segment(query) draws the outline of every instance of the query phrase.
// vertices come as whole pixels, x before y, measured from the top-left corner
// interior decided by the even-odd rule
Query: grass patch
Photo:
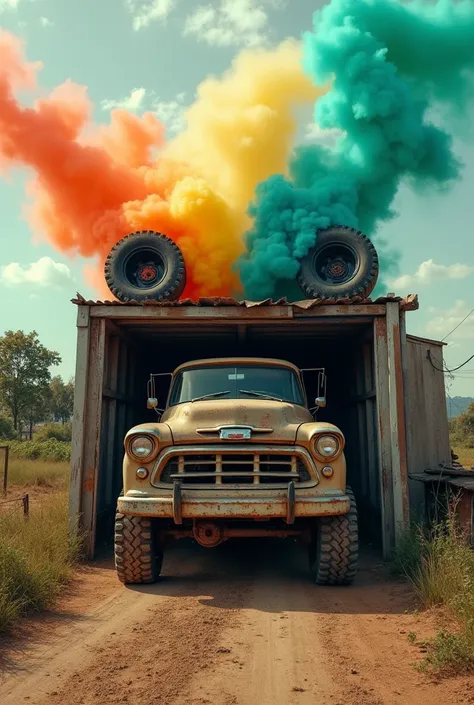
[[[69,471],[69,464],[65,462],[59,462],[40,460],[29,460],[12,457],[9,461],[8,486],[11,487],[16,485],[42,487],[58,489],[66,487]]]
[[[413,526],[405,535],[401,541],[395,557],[395,565],[411,582],[424,608],[439,607],[445,608],[447,616],[452,619],[453,629],[440,629],[434,638],[419,644],[426,649],[426,655],[420,666],[421,670],[436,672],[445,675],[466,672],[474,670],[474,553],[452,519],[439,524],[429,532],[418,526]],[[417,637],[410,636],[412,641]]]
[[[52,606],[62,588],[68,580],[73,565],[80,555],[80,538],[71,537],[68,527],[68,509],[67,492],[64,490],[43,498],[42,502],[32,502],[29,519],[25,519],[20,511],[11,511],[0,515],[0,632],[9,630],[16,620],[29,614]]]

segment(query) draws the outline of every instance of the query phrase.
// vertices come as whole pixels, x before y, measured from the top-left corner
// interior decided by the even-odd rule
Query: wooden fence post
[[[7,492],[8,476],[9,454],[9,446],[0,446],[4,451],[4,460],[3,483],[3,495],[6,496]]]

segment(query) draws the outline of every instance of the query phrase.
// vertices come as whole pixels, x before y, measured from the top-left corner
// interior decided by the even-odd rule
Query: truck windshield
[[[298,377],[291,369],[282,367],[241,365],[237,367],[233,366],[200,367],[184,370],[176,376],[170,393],[169,406],[186,402],[202,400],[247,398],[248,399],[271,399],[285,401],[304,406],[304,397]]]

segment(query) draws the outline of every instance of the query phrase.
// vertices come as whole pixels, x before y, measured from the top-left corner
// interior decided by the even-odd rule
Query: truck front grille
[[[269,485],[286,484],[292,480],[296,483],[309,481],[311,476],[303,460],[296,455],[282,454],[268,454],[243,453],[241,454],[208,453],[196,455],[184,455],[172,456],[166,464],[158,481],[162,483],[172,484],[175,480],[179,480],[183,485]]]

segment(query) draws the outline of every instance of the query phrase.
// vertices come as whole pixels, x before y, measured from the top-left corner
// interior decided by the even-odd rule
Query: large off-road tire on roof
[[[161,570],[163,558],[163,552],[156,539],[151,520],[143,517],[124,515],[117,512],[115,523],[114,549],[115,553],[115,564],[118,577],[123,584],[141,584],[154,583],[158,578]]]
[[[350,509],[348,514],[340,516],[324,517],[319,520],[319,525],[316,529],[314,539],[309,548],[310,572],[315,582],[320,585],[347,585],[352,583],[357,572],[358,556],[358,526],[356,502],[351,489],[347,487],[347,493],[350,498]]]
[[[297,279],[299,285],[307,298],[343,298],[356,296],[367,297],[374,288],[377,281],[379,266],[377,253],[371,241],[359,231],[345,226],[333,226],[318,233],[315,245],[302,260]]]
[[[186,273],[184,261],[181,251],[173,241],[165,235],[152,231],[137,231],[126,236],[115,245],[108,256],[105,265],[105,279],[110,290],[120,301],[125,302],[132,300],[140,301],[149,300],[177,300],[183,292],[186,282]]]

